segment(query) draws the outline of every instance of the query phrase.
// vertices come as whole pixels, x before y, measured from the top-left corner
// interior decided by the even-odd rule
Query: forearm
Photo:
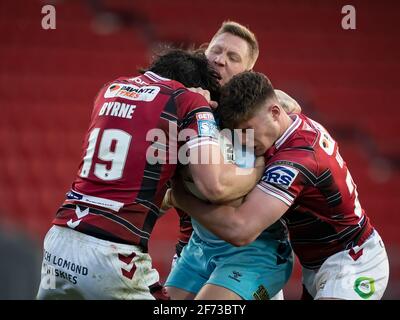
[[[197,165],[190,168],[195,184],[202,194],[213,203],[223,203],[243,197],[253,189],[258,181],[260,173],[255,169],[244,169],[232,164],[226,164],[222,165],[214,164],[209,165]]]
[[[267,228],[281,218],[288,208],[287,204],[279,199],[257,188],[250,192],[244,199],[240,199],[243,203],[230,203],[230,205],[218,205],[203,202],[185,191],[184,187],[180,183],[173,185],[172,192],[168,192],[169,198],[168,202],[173,206],[181,209],[189,214],[207,229],[220,238],[236,246],[241,246],[246,245],[253,241]],[[231,204],[237,206],[235,209]]]
[[[236,209],[233,207],[225,205],[216,205],[204,202],[189,194],[185,194],[183,197],[179,197],[179,204],[175,200],[171,200],[173,205],[186,212],[207,229],[220,238],[228,242],[232,243],[235,239],[239,231],[243,228],[242,224],[242,220],[240,216],[235,213]]]

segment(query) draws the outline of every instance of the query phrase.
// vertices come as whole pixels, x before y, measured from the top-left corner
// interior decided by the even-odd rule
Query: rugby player
[[[79,169],[64,202],[57,212],[53,224],[44,241],[44,254],[41,284],[37,295],[38,299],[154,299],[161,296],[158,273],[152,266],[151,258],[148,252],[148,242],[154,225],[160,215],[160,205],[167,189],[167,183],[174,174],[178,163],[188,163],[197,187],[201,192],[214,201],[227,201],[244,195],[252,189],[262,174],[262,169],[242,169],[233,164],[225,163],[217,139],[218,131],[209,103],[202,95],[189,91],[185,87],[202,87],[212,94],[219,94],[219,76],[209,64],[204,54],[174,50],[158,57],[143,74],[132,77],[122,77],[105,85],[95,99],[90,125],[83,146],[83,154]],[[199,162],[198,154],[206,154],[216,161]],[[188,150],[189,157],[185,158]]]
[[[339,152],[338,144],[323,126],[302,114],[289,115],[284,111],[277,98],[271,83],[264,74],[252,72],[245,72],[233,77],[223,88],[220,101],[221,121],[227,127],[233,129],[254,129],[254,141],[248,141],[245,133],[242,138],[245,143],[253,143],[256,156],[264,155],[266,162],[265,172],[257,187],[248,194],[241,205],[236,207],[206,203],[192,196],[178,183],[174,185],[173,193],[167,193],[171,204],[188,212],[194,219],[220,238],[238,247],[247,246],[260,236],[265,230],[283,218],[288,226],[292,246],[302,265],[303,283],[305,294],[314,299],[333,299],[370,300],[381,299],[387,286],[389,275],[388,257],[382,240],[360,204],[357,188],[346,164]]]

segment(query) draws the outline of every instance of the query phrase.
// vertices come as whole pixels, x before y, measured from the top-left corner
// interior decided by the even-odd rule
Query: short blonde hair
[[[224,21],[219,29],[212,38],[211,42],[218,36],[224,33],[229,33],[238,37],[246,41],[248,45],[249,49],[249,55],[251,63],[251,69],[256,62],[259,55],[259,47],[258,42],[253,32],[246,27],[239,23],[232,21]]]
[[[300,106],[296,100],[289,95],[283,91],[278,89],[275,89],[275,93],[277,97],[279,102],[286,113],[290,114],[291,113],[301,113],[302,110]]]

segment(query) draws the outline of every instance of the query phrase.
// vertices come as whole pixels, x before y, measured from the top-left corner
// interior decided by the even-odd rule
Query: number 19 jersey
[[[99,93],[95,101],[90,126],[84,141],[82,160],[75,180],[65,202],[58,211],[54,224],[71,228],[99,238],[117,242],[138,245],[147,251],[147,243],[154,225],[159,215],[159,208],[167,188],[167,182],[173,175],[179,162],[178,155],[184,155],[185,148],[189,149],[202,144],[218,144],[215,122],[212,112],[207,102],[201,95],[191,92],[178,82],[163,78],[151,71],[134,78],[120,78],[106,85]]]

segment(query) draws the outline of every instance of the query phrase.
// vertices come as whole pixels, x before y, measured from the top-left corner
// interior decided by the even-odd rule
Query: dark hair
[[[177,81],[181,83],[186,87],[200,87],[209,91],[212,99],[217,101],[219,100],[220,88],[219,80],[221,78],[219,74],[211,65],[203,52],[195,51],[188,51],[180,49],[169,49],[166,53],[158,55],[146,70],[139,70],[142,72],[147,71],[151,71],[163,77]]]
[[[277,99],[272,85],[269,79],[264,74],[251,71],[245,71],[235,76],[221,88],[221,93],[218,111],[219,116],[223,126],[232,129],[237,128],[238,124],[251,118],[262,104],[265,101],[272,98]]]

